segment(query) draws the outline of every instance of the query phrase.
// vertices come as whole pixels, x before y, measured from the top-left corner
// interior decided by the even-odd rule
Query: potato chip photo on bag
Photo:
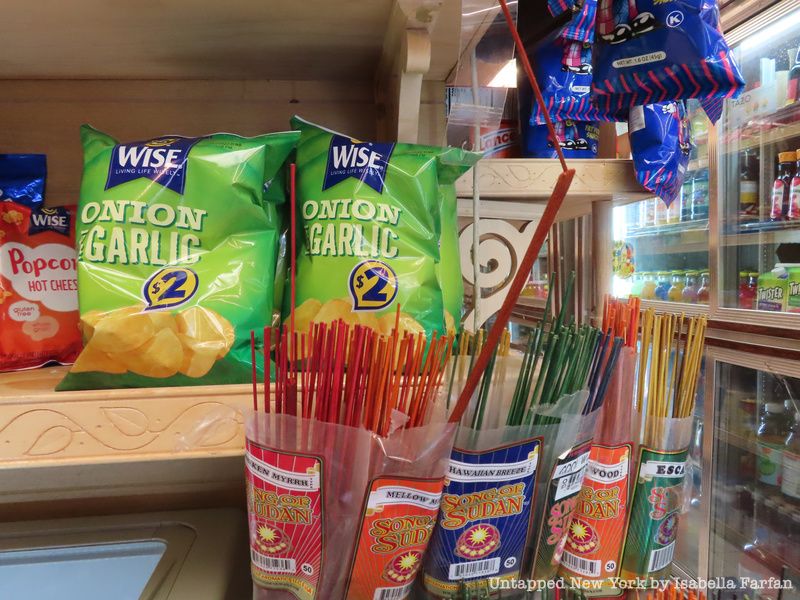
[[[225,133],[192,138],[173,135],[124,144],[86,125],[81,132],[84,149],[84,171],[77,217],[79,302],[84,349],[58,390],[243,383],[251,377],[250,332],[271,324],[274,305],[276,267],[285,194],[283,167],[299,136],[294,131],[247,138]]]

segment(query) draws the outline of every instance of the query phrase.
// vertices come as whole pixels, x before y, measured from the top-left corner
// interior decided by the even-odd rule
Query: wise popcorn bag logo
[[[424,584],[427,591],[437,597],[450,597],[462,590],[484,588],[489,580],[513,580],[519,578],[525,548],[529,537],[536,480],[541,452],[541,438],[535,438],[484,451],[471,451],[453,448],[437,524],[425,562]]]
[[[409,596],[433,531],[440,504],[443,481],[439,479],[427,479],[383,477],[374,480],[369,487],[365,501],[356,552],[351,568],[346,596],[349,600],[370,600],[379,599],[402,600]]]
[[[263,447],[248,439],[245,456],[251,563],[251,573],[256,584],[268,590],[282,590],[290,593],[299,600],[313,600],[318,597],[318,588],[323,556],[322,546],[323,536],[322,461],[319,457],[280,452]]]

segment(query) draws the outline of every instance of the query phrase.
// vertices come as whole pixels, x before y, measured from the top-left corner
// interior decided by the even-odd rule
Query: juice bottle
[[[633,296],[641,296],[644,284],[644,272],[634,272],[633,276],[633,280],[630,294]]]
[[[752,149],[746,149],[741,157],[739,184],[739,222],[744,223],[757,221],[759,217],[759,163],[758,154]]]
[[[698,303],[698,280],[699,272],[695,270],[690,270],[686,272],[685,286],[682,291],[682,301],[686,303]]]
[[[669,277],[670,273],[666,271],[660,271],[656,273],[656,278],[655,298],[659,300],[666,301],[668,300],[668,292],[671,286],[670,284]]]
[[[697,170],[692,182],[692,220],[698,220],[707,219],[709,215],[709,176],[707,168]]]
[[[685,271],[675,270],[671,274],[671,285],[668,290],[667,295],[667,300],[674,302],[681,302],[683,289],[685,285]]]
[[[655,219],[656,203],[659,200],[653,199],[649,199],[639,203],[640,209],[640,223],[643,228],[655,226],[656,222]]]
[[[757,309],[759,310],[780,312],[785,311],[788,287],[788,271],[782,264],[778,264],[773,270],[763,273],[758,276],[757,289]]]
[[[770,221],[782,221],[787,217],[791,182],[795,174],[795,168],[797,160],[797,152],[780,152],[779,157],[778,173],[773,185],[771,198]]]
[[[681,221],[687,222],[692,220],[693,207],[692,186],[693,172],[687,172],[681,188]]]
[[[666,219],[668,224],[675,224],[681,222],[682,200],[682,195],[680,192],[678,196],[667,208],[667,215]]]
[[[782,498],[796,507],[800,507],[800,413],[795,412],[792,426],[790,431],[785,440],[783,455],[783,477],[781,485]]]
[[[738,308],[751,310],[755,308],[757,292],[757,273],[752,273],[748,271],[739,271],[739,277],[738,300]]]
[[[655,226],[662,226],[668,224],[668,209],[665,203],[661,199],[657,198],[655,200]]]
[[[758,459],[758,480],[766,491],[778,491],[782,483],[783,450],[788,431],[787,421],[783,402],[766,402],[762,409],[759,427],[757,431],[756,440]]]
[[[793,221],[800,220],[800,150],[796,151],[797,161],[795,167],[795,173],[791,180],[789,196],[789,200],[786,217],[789,220]]]
[[[657,283],[653,272],[642,272],[643,281],[641,295],[641,299],[652,300],[656,299],[656,295],[655,292],[657,287]]]
[[[702,271],[700,274],[700,283],[699,287],[697,291],[697,302],[703,304],[708,304],[710,295],[710,275],[708,271]]]

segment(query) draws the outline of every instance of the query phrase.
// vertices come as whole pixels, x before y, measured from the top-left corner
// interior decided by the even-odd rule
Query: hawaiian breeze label
[[[425,565],[424,585],[428,592],[436,596],[449,597],[463,589],[475,589],[486,584],[487,578],[518,579],[529,534],[534,497],[535,485],[541,450],[541,438],[526,440],[500,448],[479,452],[453,449],[438,519]]]

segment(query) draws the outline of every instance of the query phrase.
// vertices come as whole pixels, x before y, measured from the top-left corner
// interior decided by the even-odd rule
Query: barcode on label
[[[562,556],[561,561],[563,565],[576,573],[585,576],[589,576],[596,577],[601,575],[601,561],[585,559],[565,551]]]
[[[251,560],[256,566],[266,571],[284,573],[296,573],[296,562],[294,559],[276,558],[263,555],[252,549],[251,550]]]
[[[451,564],[449,568],[449,580],[455,580],[495,574],[499,572],[501,560],[498,556],[497,558],[486,559],[472,562],[465,563]]]
[[[376,589],[373,596],[373,600],[404,600],[410,594],[413,583],[401,587],[391,588],[380,588]]]
[[[648,572],[658,571],[668,566],[673,560],[675,545],[674,541],[665,547],[660,549],[654,550],[650,553]]]

